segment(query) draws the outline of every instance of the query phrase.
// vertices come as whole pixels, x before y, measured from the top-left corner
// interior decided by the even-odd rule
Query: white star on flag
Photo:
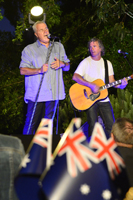
[[[112,196],[111,192],[109,190],[105,190],[104,192],[103,190],[102,196],[104,200],[110,200]]]
[[[29,154],[26,154],[22,161],[20,166],[24,168],[28,167],[26,166],[28,165],[26,164],[31,162],[31,159],[29,159]]]
[[[87,184],[83,184],[82,186],[81,184],[80,191],[81,193],[85,195],[89,194],[90,192],[90,188]]]

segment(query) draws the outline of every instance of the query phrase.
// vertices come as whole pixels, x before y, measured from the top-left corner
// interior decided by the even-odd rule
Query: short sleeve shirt
[[[61,67],[57,70],[51,68],[50,65],[54,60],[55,57],[64,62],[65,63],[70,62],[70,61],[67,57],[65,50],[62,44],[58,42],[55,42],[51,52],[49,55],[49,49],[44,45],[43,45],[37,40],[36,42],[25,47],[22,53],[20,65],[19,67],[37,68],[41,68],[43,64],[45,64],[47,59],[48,61],[48,70],[44,75],[44,76],[39,94],[38,98],[38,102],[48,101],[57,100],[61,100],[65,98],[65,91],[63,79],[63,71]],[[26,75],[25,78],[25,94],[24,99],[26,103],[30,100],[34,102],[40,85],[40,82],[42,78],[42,74],[38,74],[34,75]]]
[[[105,84],[105,70],[104,61],[102,57],[99,61],[92,60],[94,59],[90,58],[92,57],[90,56],[86,58],[82,61],[80,63],[77,68],[75,72],[76,73],[80,75],[86,80],[90,82],[92,82],[96,80],[97,79],[101,79]],[[107,60],[108,68],[108,73],[109,77],[110,75],[114,75],[113,67],[110,61]],[[105,100],[101,100],[105,102],[108,101],[110,100],[107,97]]]

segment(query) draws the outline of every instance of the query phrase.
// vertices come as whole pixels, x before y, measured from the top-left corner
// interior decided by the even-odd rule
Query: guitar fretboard
[[[122,80],[123,79],[119,80],[118,80],[114,82],[106,84],[106,85],[100,87],[100,91],[101,90],[107,89],[116,85],[121,84]],[[131,80],[132,79],[131,76],[126,77],[127,80]]]

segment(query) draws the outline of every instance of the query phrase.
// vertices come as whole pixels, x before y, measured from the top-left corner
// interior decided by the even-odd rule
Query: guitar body
[[[77,83],[76,83],[74,84],[73,84],[69,90],[69,95],[72,103],[74,107],[78,110],[82,111],[87,109],[91,107],[96,101],[104,99],[108,96],[108,91],[109,90],[105,89],[101,91],[97,94],[92,93],[91,89],[89,87],[81,85]],[[94,83],[98,85],[100,87],[106,84],[100,79],[98,79],[92,82],[93,83]]]

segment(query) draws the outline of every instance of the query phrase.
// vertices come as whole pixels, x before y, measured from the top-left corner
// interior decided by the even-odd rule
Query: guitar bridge
[[[94,101],[96,99],[100,96],[100,93],[96,94],[91,94],[89,98],[90,98],[90,100]]]

